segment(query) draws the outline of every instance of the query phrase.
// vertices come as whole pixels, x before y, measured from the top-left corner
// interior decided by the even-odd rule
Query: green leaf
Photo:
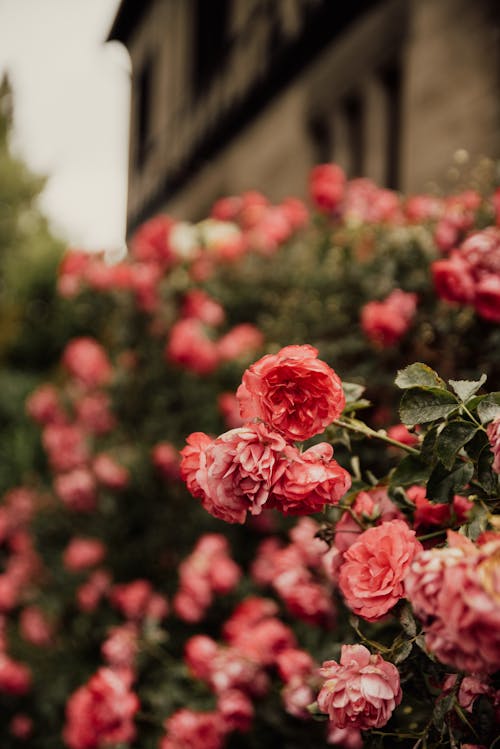
[[[487,494],[492,494],[494,491],[498,480],[497,475],[492,470],[493,454],[489,444],[487,444],[480,453],[477,462],[477,481]]]
[[[487,380],[486,374],[482,374],[478,381],[458,380],[449,380],[449,384],[461,400],[464,403],[468,401]]]
[[[436,452],[438,457],[446,468],[450,470],[453,466],[457,452],[473,437],[477,430],[477,427],[469,421],[462,420],[458,421],[453,421],[445,425],[443,429],[438,436],[436,443]]]
[[[402,644],[398,649],[392,661],[396,664],[402,663],[405,659],[406,660],[411,653],[414,644],[410,641],[406,640]]]
[[[457,401],[454,395],[445,390],[435,388],[424,390],[417,388],[413,388],[406,391],[402,397],[399,411],[402,422],[408,426],[430,422],[439,419],[445,418],[453,412],[457,407]]]
[[[427,497],[437,502],[450,502],[455,493],[460,493],[469,482],[473,475],[474,471],[473,463],[464,462],[458,464],[456,468],[451,471],[445,468],[442,463],[438,463],[432,472],[427,483],[426,491]]]
[[[488,509],[477,502],[472,509],[469,518],[469,522],[464,527],[466,536],[472,540],[475,541],[480,534],[486,529],[488,523],[489,513]]]
[[[453,709],[455,701],[455,693],[453,690],[451,693],[439,698],[436,703],[432,715],[432,721],[438,730],[443,731],[445,724],[444,719],[446,714]]]
[[[356,383],[347,382],[343,381],[342,385],[347,404],[359,400],[364,392],[366,388],[363,386]]]
[[[492,392],[484,397],[478,405],[477,412],[482,424],[484,424],[495,419],[500,418],[500,392]]]
[[[432,467],[430,464],[422,460],[420,456],[412,455],[408,455],[401,461],[390,477],[391,486],[409,486],[415,484],[423,484],[428,480]]]
[[[366,399],[362,399],[350,402],[347,402],[345,408],[344,406],[343,414],[349,413],[368,408],[372,405],[371,402]]]
[[[417,625],[410,606],[406,604],[401,611],[399,619],[402,627],[405,633],[412,637],[416,636],[417,629]]]
[[[425,364],[417,362],[412,364],[401,370],[399,370],[394,383],[401,389],[406,389],[415,387],[432,388],[441,388],[446,389],[446,384],[431,367]]]

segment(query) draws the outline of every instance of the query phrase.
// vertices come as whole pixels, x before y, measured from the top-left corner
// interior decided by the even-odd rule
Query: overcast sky
[[[6,68],[11,76],[15,99],[15,148],[35,171],[48,175],[49,181],[42,198],[42,206],[58,231],[74,246],[93,248],[114,248],[124,242],[125,223],[129,88],[129,58],[123,47],[117,43],[104,43],[120,0],[0,0],[0,75]]]

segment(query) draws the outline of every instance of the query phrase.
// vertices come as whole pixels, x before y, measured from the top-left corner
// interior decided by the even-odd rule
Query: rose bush
[[[13,463],[2,453],[3,500],[0,509],[0,689],[2,746],[40,749],[127,746],[141,749],[252,746],[439,747],[495,743],[500,707],[498,684],[498,452],[500,333],[496,314],[498,198],[471,190],[452,196],[401,196],[364,179],[348,180],[338,166],[324,165],[311,174],[312,213],[295,198],[274,205],[256,191],[218,201],[209,218],[194,225],[161,216],[148,221],[131,240],[129,256],[113,265],[108,256],[71,251],[61,261],[58,282],[65,334],[52,354],[53,376],[29,395],[22,431],[10,437],[19,457]]]

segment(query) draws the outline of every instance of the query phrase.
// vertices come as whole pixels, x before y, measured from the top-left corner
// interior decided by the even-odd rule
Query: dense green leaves
[[[402,422],[408,426],[413,426],[417,424],[423,424],[445,418],[457,409],[457,401],[455,396],[447,391],[439,388],[431,388],[427,389],[411,388],[404,393],[400,404],[400,415]]]
[[[472,422],[463,420],[458,420],[447,423],[437,437],[436,442],[436,455],[447,469],[451,469],[454,463],[457,452],[475,435],[477,428]]]

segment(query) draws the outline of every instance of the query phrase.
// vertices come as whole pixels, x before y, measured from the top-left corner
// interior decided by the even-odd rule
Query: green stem
[[[411,454],[418,455],[420,454],[419,450],[391,438],[381,432],[372,429],[362,422],[352,422],[344,421],[340,419],[337,419],[332,422],[333,425],[370,437],[374,437]]]

